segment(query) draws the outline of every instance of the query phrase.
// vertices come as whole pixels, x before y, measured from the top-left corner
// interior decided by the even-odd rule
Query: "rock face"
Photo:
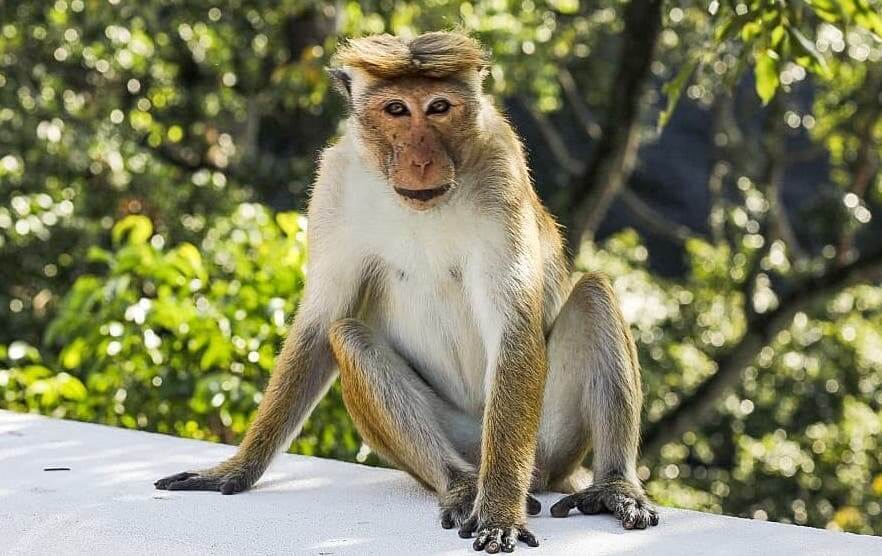
[[[3,555],[74,554],[317,554],[473,554],[468,542],[440,528],[434,498],[401,472],[293,455],[280,456],[254,491],[234,496],[206,493],[154,491],[152,483],[156,478],[187,468],[201,468],[233,453],[233,447],[140,432],[0,411],[0,536]],[[646,531],[625,531],[609,516],[572,515],[566,519],[550,518],[548,509],[558,495],[543,494],[543,513],[529,521],[541,544],[537,549],[519,548],[521,554],[594,555],[635,553],[680,556],[684,554],[785,555],[882,554],[882,539],[664,508],[660,526]]]

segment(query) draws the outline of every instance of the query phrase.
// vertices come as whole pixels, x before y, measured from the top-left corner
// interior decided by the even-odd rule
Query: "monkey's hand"
[[[225,495],[234,494],[245,491],[253,485],[259,477],[261,473],[256,473],[247,466],[231,459],[215,467],[206,470],[191,472],[183,472],[171,475],[158,480],[153,485],[159,490],[187,490],[218,491]]]
[[[527,529],[524,523],[519,523],[509,519],[496,519],[491,517],[483,518],[479,517],[479,512],[476,511],[465,521],[459,530],[459,537],[464,538],[470,538],[475,535],[473,546],[474,550],[490,553],[507,552],[513,552],[518,540],[532,547],[538,547],[539,543],[534,534]]]
[[[441,519],[441,526],[446,529],[462,526],[471,515],[477,494],[477,476],[473,474],[459,474],[452,479],[447,491],[440,496]],[[526,511],[528,515],[538,515],[541,510],[541,503],[529,493],[526,499]]]
[[[652,506],[641,488],[620,477],[612,477],[601,481],[581,491],[564,497],[552,506],[551,515],[555,517],[566,517],[572,508],[578,508],[583,514],[593,514],[608,512],[615,515],[626,529],[645,529],[649,526],[655,526],[660,522],[657,510]]]

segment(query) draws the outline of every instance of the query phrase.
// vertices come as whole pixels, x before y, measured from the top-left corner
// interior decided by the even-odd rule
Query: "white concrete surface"
[[[156,478],[186,469],[203,467],[233,453],[232,447],[159,435],[0,411],[0,555],[84,554],[321,554],[473,554],[469,542],[439,527],[435,499],[400,472],[292,455],[280,456],[254,491],[232,496],[209,493],[156,491],[151,484]],[[646,531],[624,531],[612,517],[575,514],[566,519],[550,518],[547,510],[558,495],[542,495],[543,513],[529,521],[542,546],[535,549],[521,545],[516,552],[526,555],[604,555],[638,553],[655,555],[690,556],[703,554],[744,555],[787,555],[882,554],[882,538],[847,534],[665,508],[660,526]],[[70,467],[70,471],[43,471],[50,466]]]

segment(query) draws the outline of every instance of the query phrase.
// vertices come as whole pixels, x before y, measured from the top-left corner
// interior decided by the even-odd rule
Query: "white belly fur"
[[[351,246],[356,252],[378,258],[386,270],[383,303],[367,309],[366,322],[401,354],[438,394],[467,413],[479,417],[483,410],[487,353],[476,319],[474,307],[464,285],[464,277],[470,264],[488,255],[490,239],[500,233],[492,221],[457,201],[456,191],[448,202],[423,213],[407,208],[399,202],[391,188],[379,178],[357,167],[347,171],[343,195],[345,227],[350,230],[343,245]]]

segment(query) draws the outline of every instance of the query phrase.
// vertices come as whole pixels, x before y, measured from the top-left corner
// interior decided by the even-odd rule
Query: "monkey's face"
[[[473,124],[473,99],[465,85],[450,79],[435,79],[423,77],[411,77],[377,82],[364,91],[361,102],[355,103],[355,112],[362,131],[362,140],[401,201],[415,210],[426,210],[439,204],[451,194],[455,186],[457,165],[461,157],[463,142]]]

